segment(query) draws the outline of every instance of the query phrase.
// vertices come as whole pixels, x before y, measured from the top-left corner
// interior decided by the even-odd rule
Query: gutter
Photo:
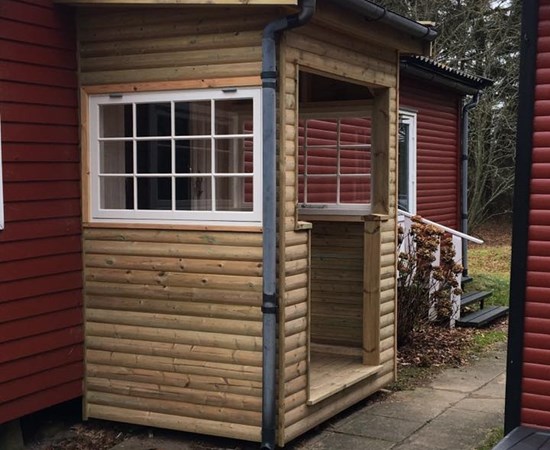
[[[280,18],[268,24],[264,29],[262,41],[262,75],[263,157],[263,298],[262,306],[263,322],[262,401],[262,415],[261,448],[271,450],[276,447],[276,418],[277,320],[278,301],[276,291],[277,268],[276,263],[276,249],[277,245],[276,224],[276,134],[277,126],[276,113],[277,95],[276,91],[278,75],[277,68],[277,37],[280,32],[301,26],[307,23],[313,15],[316,7],[316,0],[302,0],[300,13]]]
[[[462,132],[461,147],[461,231],[466,234],[468,234],[468,171],[469,149],[469,111],[476,107],[479,103],[480,93],[476,92],[471,101],[463,106],[462,113],[462,119],[461,128]],[[468,276],[468,242],[463,239],[462,242],[462,256],[463,276]]]
[[[346,8],[357,14],[362,16],[371,21],[377,21],[389,25],[393,28],[408,34],[414,38],[424,40],[430,42],[436,39],[438,32],[432,27],[421,24],[413,20],[389,10],[388,9],[365,0],[330,0],[330,2],[337,6]]]

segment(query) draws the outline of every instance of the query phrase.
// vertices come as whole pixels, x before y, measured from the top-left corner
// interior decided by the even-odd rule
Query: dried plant
[[[452,241],[452,237],[436,226],[423,223],[420,217],[416,216],[412,220],[410,228],[407,232],[400,226],[399,231],[400,240],[398,256],[398,304],[397,325],[398,345],[402,346],[409,342],[411,333],[429,320],[441,324],[447,324],[454,313],[452,295],[459,295],[461,292],[457,276],[462,270],[462,266],[455,262],[456,253]],[[436,264],[437,258],[439,250],[439,264]]]

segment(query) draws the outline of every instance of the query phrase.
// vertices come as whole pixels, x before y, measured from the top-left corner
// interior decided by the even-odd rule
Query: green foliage
[[[510,267],[511,249],[509,245],[501,245],[497,246],[477,246],[469,249],[469,271],[474,280],[468,287],[468,290],[483,291],[492,291],[493,295],[486,300],[486,305],[491,305],[508,306],[509,302],[510,272]]]
[[[503,428],[496,428],[491,430],[490,430],[485,439],[483,443],[474,450],[491,450],[504,436]]]

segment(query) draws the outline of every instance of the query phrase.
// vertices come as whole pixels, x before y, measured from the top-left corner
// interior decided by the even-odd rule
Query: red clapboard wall
[[[81,237],[76,56],[73,19],[69,11],[53,5],[52,0],[0,0],[0,112],[2,123],[2,142],[6,229],[0,231],[0,424],[46,407],[81,395],[82,363],[82,291]]]
[[[401,77],[400,84],[400,108],[408,109],[417,113],[417,213],[425,218],[455,229],[460,230],[460,112],[462,96],[448,89],[438,88],[423,81]]]
[[[536,70],[536,77],[530,195],[530,206],[527,257],[527,274],[525,298],[525,309],[521,415],[521,424],[550,428],[550,0],[540,1]]]

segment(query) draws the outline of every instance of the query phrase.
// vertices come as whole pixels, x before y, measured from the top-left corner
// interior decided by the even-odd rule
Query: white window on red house
[[[91,204],[92,219],[110,221],[232,223],[261,223],[261,124],[260,89],[241,89],[134,93],[130,94],[90,96],[90,150]]]
[[[416,134],[416,113],[404,111],[400,111],[399,118],[399,146],[398,169],[398,209],[412,214],[416,214]]]
[[[344,118],[330,119],[306,119],[301,121],[299,135],[299,202],[301,207],[312,211],[316,209],[328,212],[368,212],[371,201],[371,157],[370,134],[370,118]]]

